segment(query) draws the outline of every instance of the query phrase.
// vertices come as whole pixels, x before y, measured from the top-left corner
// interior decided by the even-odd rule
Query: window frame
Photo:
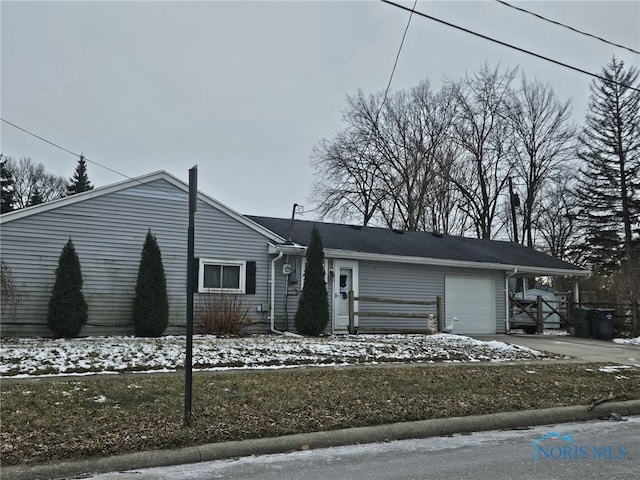
[[[246,293],[246,283],[247,261],[241,260],[228,260],[204,258],[199,258],[198,279],[198,293],[221,293],[244,294]],[[240,267],[239,276],[239,288],[210,288],[204,287],[205,266],[217,266],[224,266]]]

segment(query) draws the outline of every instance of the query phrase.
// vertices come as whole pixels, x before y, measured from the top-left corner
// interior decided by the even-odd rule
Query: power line
[[[124,174],[90,159],[83,155],[74,152],[53,142],[42,137],[32,132],[9,121],[3,118],[0,118],[1,121],[23,132],[66,152],[79,158],[81,157],[85,160],[100,167],[110,171],[130,180],[132,180],[132,178]]]
[[[484,39],[538,58],[601,80],[606,83],[618,85],[636,91],[640,92],[640,88],[637,88],[630,85],[626,85],[606,78],[585,70],[536,53],[510,44],[459,26],[407,7],[405,7],[389,0],[380,0],[383,2],[401,9],[412,12],[420,16],[473,35]]]
[[[627,47],[623,45],[617,44],[595,35],[577,29],[568,25],[562,23],[558,21],[552,20],[541,15],[511,4],[502,0],[495,0],[499,3],[510,8],[520,11],[538,18],[551,23],[568,29],[574,32],[590,37],[619,48],[625,49],[631,52],[636,54],[640,54],[640,52],[632,48]]]
[[[0,117],[1,121],[21,131],[72,155],[85,160],[91,163],[123,177],[129,180],[135,181],[141,185],[144,185],[143,182],[129,176],[92,160],[81,154],[78,154],[47,139],[36,134],[5,119]],[[167,192],[172,196],[179,199],[183,198],[171,192]]]
[[[392,81],[399,59],[400,54],[404,44],[408,29],[410,25],[414,10],[417,4],[417,0],[414,0],[414,4],[410,13],[408,21],[403,34],[402,38],[395,60],[391,73],[384,95],[382,102],[376,114],[376,122],[383,107],[387,99],[388,93],[390,89]]]

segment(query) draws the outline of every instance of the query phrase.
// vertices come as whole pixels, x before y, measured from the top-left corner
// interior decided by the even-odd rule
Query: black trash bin
[[[588,338],[591,336],[591,323],[590,319],[588,315],[589,310],[585,308],[581,307],[575,307],[572,312],[573,326],[571,330],[571,334],[577,337]]]
[[[594,338],[602,340],[609,340],[614,337],[615,309],[592,309],[588,311],[588,317],[591,323],[591,334]]]

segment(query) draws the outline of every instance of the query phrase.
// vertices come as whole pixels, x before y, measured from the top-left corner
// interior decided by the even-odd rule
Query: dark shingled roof
[[[586,270],[538,251],[507,241],[486,240],[422,232],[403,231],[380,228],[310,221],[295,220],[291,237],[292,241],[300,245],[307,245],[313,225],[318,228],[325,249],[334,249],[375,254],[430,258],[444,260],[500,264],[512,266],[569,270],[584,274]],[[288,240],[290,223],[289,219],[253,216],[246,217],[259,224],[283,238]]]

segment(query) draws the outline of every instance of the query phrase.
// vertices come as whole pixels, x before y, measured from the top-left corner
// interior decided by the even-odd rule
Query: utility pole
[[[518,237],[518,233],[516,213],[516,207],[520,206],[520,201],[517,193],[514,193],[513,189],[512,180],[510,176],[508,180],[509,186],[510,204],[512,220],[514,237],[514,242],[519,244]]]

